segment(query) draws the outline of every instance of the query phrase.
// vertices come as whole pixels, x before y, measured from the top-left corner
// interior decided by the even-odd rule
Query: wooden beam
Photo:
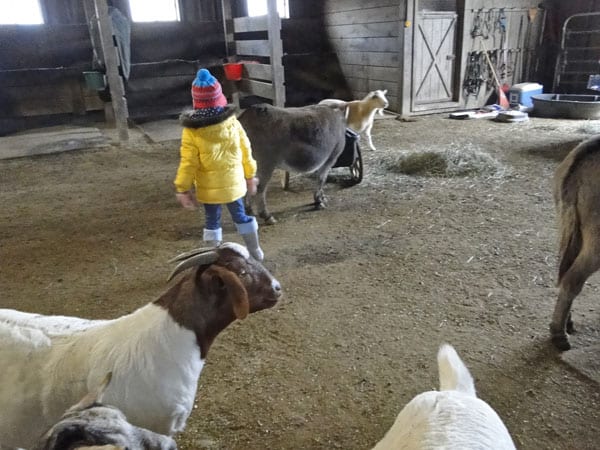
[[[247,95],[252,95],[274,100],[274,92],[273,85],[270,83],[263,82],[245,79],[243,79],[237,83],[238,90]]]
[[[101,42],[111,96],[111,103],[115,118],[116,126],[118,130],[119,140],[122,142],[128,141],[129,137],[127,120],[128,118],[128,112],[123,83],[119,71],[119,56],[113,38],[112,26],[108,11],[107,0],[94,0],[96,15],[98,19],[99,33],[101,38]]]
[[[258,64],[251,63],[243,65],[243,77],[253,79],[257,79],[269,81],[272,81],[272,73],[271,66],[267,64]]]
[[[271,44],[270,60],[272,69],[272,81],[274,93],[273,100],[273,105],[279,107],[285,107],[285,96],[284,71],[282,62],[283,52],[281,36],[281,20],[277,10],[277,0],[268,0],[268,16],[269,24],[268,28],[269,40]]]
[[[235,41],[235,54],[240,55],[257,56],[270,57],[271,53],[270,48],[270,44],[268,40],[248,40],[244,41]]]
[[[241,17],[233,19],[234,31],[236,33],[249,32],[260,31],[264,31],[268,30],[268,16],[258,16],[254,17]]]

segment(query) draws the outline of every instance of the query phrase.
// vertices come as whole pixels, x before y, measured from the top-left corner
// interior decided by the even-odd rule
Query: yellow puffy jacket
[[[228,106],[221,115],[210,117],[200,117],[192,111],[183,113],[180,117],[180,121],[184,128],[182,134],[180,153],[180,162],[174,182],[177,192],[185,192],[195,186],[196,196],[199,202],[210,204],[222,204],[234,201],[244,196],[247,190],[245,179],[253,178],[256,173],[256,162],[251,155],[251,145],[243,128],[235,116],[235,110],[234,106]]]

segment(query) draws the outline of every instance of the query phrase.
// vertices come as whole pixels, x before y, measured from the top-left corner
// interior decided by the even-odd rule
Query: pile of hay
[[[388,169],[394,172],[410,175],[448,177],[482,176],[495,177],[503,177],[507,175],[507,168],[488,154],[470,146],[452,145],[448,148],[423,151],[415,151],[405,152],[398,157],[396,161],[390,164]]]

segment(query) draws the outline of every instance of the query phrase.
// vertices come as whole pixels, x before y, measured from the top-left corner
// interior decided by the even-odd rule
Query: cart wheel
[[[351,179],[353,184],[357,184],[361,182],[363,178],[363,167],[361,153],[358,149],[355,160],[349,168],[350,169]]]

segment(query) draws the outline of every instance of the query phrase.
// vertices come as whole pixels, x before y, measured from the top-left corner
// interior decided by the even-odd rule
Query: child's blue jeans
[[[209,230],[215,230],[221,228],[221,216],[222,204],[203,204],[205,211],[205,228]],[[242,224],[247,223],[253,220],[252,216],[246,215],[244,203],[242,198],[226,204],[226,206],[235,224]]]

